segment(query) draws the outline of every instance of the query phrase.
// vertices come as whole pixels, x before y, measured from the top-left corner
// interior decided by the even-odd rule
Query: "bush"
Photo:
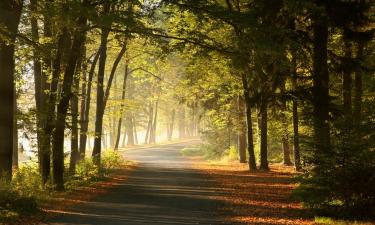
[[[39,195],[43,192],[41,184],[42,183],[41,178],[39,174],[38,165],[35,163],[27,163],[29,164],[24,164],[20,166],[18,170],[13,174],[11,185],[12,190],[13,190],[24,196],[34,196]]]
[[[106,173],[107,173],[114,169],[121,167],[124,163],[123,157],[116,151],[110,150],[106,150],[102,155],[101,164],[100,168],[93,162],[92,158],[85,158],[79,161],[76,167],[76,171],[74,175],[69,178],[66,182],[67,189],[71,189],[77,186],[81,186],[85,183],[89,183],[97,181],[103,179]]]
[[[235,146],[231,146],[231,147],[225,150],[222,158],[223,161],[228,161],[226,162],[234,161],[238,160],[238,150]]]
[[[124,159],[122,155],[117,151],[112,150],[108,150],[104,152],[102,158],[102,168],[105,170],[110,170],[114,169],[119,168],[123,165],[124,165]]]
[[[362,218],[375,215],[375,153],[374,126],[365,125],[361,126],[361,132],[354,132],[356,129],[347,128],[348,125],[338,120],[332,130],[332,143],[331,148],[323,152],[314,152],[309,160],[312,166],[310,171],[307,171],[300,179],[301,185],[295,192],[295,196],[305,203],[306,206],[315,209],[319,215],[341,217],[345,218],[354,217]]]
[[[40,179],[37,171],[38,171],[34,164],[28,164],[20,167],[19,170],[14,173],[13,178],[11,182],[4,181],[0,181],[0,222],[6,222],[13,221],[20,217],[20,216],[33,214],[38,211],[36,196],[41,193]]]
[[[190,157],[197,156],[203,156],[204,154],[204,152],[202,150],[199,146],[195,147],[187,147],[183,148],[180,152],[183,156],[192,156]]]

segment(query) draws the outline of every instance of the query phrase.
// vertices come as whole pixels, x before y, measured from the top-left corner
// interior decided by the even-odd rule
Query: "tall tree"
[[[73,33],[73,40],[70,48],[69,49],[69,58],[66,65],[63,77],[63,81],[62,85],[61,96],[57,106],[57,112],[55,128],[53,132],[52,139],[52,150],[53,172],[53,183],[57,190],[64,190],[64,181],[63,177],[64,171],[64,140],[65,122],[69,105],[70,99],[72,96],[72,87],[74,79],[74,75],[76,70],[77,63],[82,54],[83,45],[85,44],[87,18],[84,9],[90,4],[90,0],[84,0],[82,4],[81,12],[78,17],[75,21],[76,25],[75,29]]]
[[[102,127],[104,112],[104,81],[105,69],[107,54],[107,50],[108,36],[110,32],[110,28],[108,24],[105,24],[101,30],[101,40],[100,49],[99,66],[97,80],[97,105],[96,112],[95,129],[94,146],[92,154],[95,160],[95,163],[99,165],[100,163],[101,152],[102,132]],[[107,15],[110,10],[110,3],[105,3],[103,6],[103,15]]]
[[[86,84],[85,88],[82,88],[82,94],[83,92],[81,104],[80,126],[81,127],[80,132],[79,149],[80,159],[85,158],[87,140],[88,134],[89,117],[90,109],[91,98],[92,84],[95,72],[95,70],[100,54],[100,47],[99,49],[95,54],[91,64],[90,70],[88,74],[88,78]],[[87,86],[87,90],[85,92],[85,90]]]
[[[23,5],[23,1],[13,0],[5,0],[0,2],[0,31],[2,35],[0,39],[0,68],[2,80],[0,83],[0,103],[2,107],[0,111],[0,173],[6,175],[7,179],[10,179],[12,175],[12,159],[14,148],[13,140],[14,118],[14,106],[15,102],[14,100],[15,86],[14,81],[15,61],[14,63],[15,42],[21,15]]]
[[[130,61],[126,60],[125,65],[124,75],[122,88],[122,92],[120,110],[120,117],[117,124],[118,125],[117,130],[117,135],[114,150],[116,150],[118,149],[121,135],[122,122],[123,116],[124,106],[124,102],[126,94],[126,90],[127,82],[129,74],[129,62]]]
[[[327,53],[328,54],[327,48],[328,40],[328,24],[326,12],[326,4],[321,1],[317,1],[317,10],[320,10],[315,15],[313,23],[313,107],[314,129],[314,135],[315,139],[317,156],[329,150],[330,146],[329,103],[330,105],[329,86],[329,78]]]

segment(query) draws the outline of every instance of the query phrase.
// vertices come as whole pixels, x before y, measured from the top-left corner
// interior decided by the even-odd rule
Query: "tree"
[[[73,33],[73,38],[71,47],[69,49],[69,59],[66,66],[63,79],[61,97],[58,103],[57,107],[57,111],[55,128],[52,135],[52,150],[53,172],[53,182],[57,190],[64,190],[63,172],[64,174],[64,140],[65,122],[68,108],[70,100],[72,96],[72,87],[74,79],[74,75],[76,70],[77,63],[79,59],[82,54],[83,45],[85,41],[86,31],[85,33],[85,28],[87,21],[86,15],[81,12],[81,14],[76,20],[76,28]],[[89,0],[85,0],[82,4],[82,9],[90,4]],[[62,29],[66,30],[67,28]]]
[[[0,22],[1,26],[0,29],[2,35],[0,41],[0,67],[2,75],[2,80],[0,83],[0,103],[3,109],[0,112],[0,173],[6,174],[7,179],[10,179],[12,175],[12,161],[13,151],[17,151],[14,147],[13,141],[14,119],[14,103],[15,105],[14,96],[15,91],[14,78],[14,67],[15,63],[14,60],[15,44],[14,44],[18,30],[23,3],[23,1],[9,0],[0,2]]]

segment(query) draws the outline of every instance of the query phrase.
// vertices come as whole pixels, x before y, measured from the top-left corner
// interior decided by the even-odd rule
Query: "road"
[[[225,203],[211,198],[217,195],[224,195],[215,182],[199,171],[192,168],[191,161],[181,156],[178,152],[186,146],[193,144],[194,142],[183,143],[136,149],[123,151],[125,158],[139,162],[139,166],[130,174],[128,179],[116,186],[113,190],[106,194],[99,196],[93,201],[75,206],[66,214],[55,217],[47,223],[51,225],[118,225],[122,224],[133,225],[183,225],[204,224],[208,225],[225,224],[219,209]]]

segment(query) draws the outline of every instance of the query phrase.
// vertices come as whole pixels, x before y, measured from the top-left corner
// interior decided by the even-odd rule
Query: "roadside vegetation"
[[[54,190],[53,184],[47,183],[41,187],[41,177],[40,177],[37,164],[32,162],[22,164],[14,174],[11,182],[5,181],[1,181],[0,192],[0,224],[19,224],[19,221],[26,221],[36,217],[36,222],[42,218],[46,206],[61,205],[65,198],[69,198],[69,195],[74,195],[74,192],[81,188],[96,186],[100,182],[105,181],[115,174],[117,170],[126,169],[126,166],[131,164],[131,162],[126,161],[120,153],[112,150],[108,150],[103,155],[101,167],[96,166],[90,158],[83,159],[77,164],[76,173],[70,175],[68,170],[64,175],[66,178],[66,183],[65,196]]]

